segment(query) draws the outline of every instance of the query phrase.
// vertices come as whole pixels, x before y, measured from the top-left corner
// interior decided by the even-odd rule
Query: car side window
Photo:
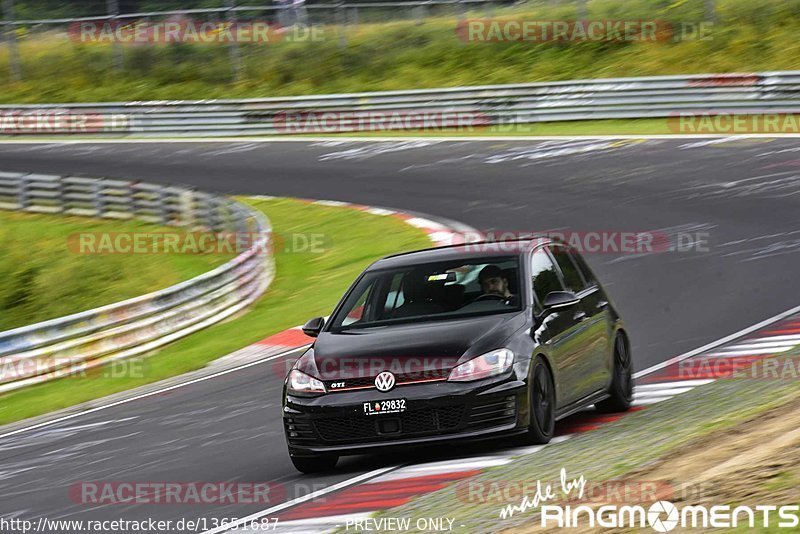
[[[552,246],[550,250],[561,271],[567,290],[577,293],[588,287],[586,283],[581,275],[575,262],[566,248],[561,246]]]
[[[342,321],[340,326],[347,326],[362,320],[365,318],[365,312],[367,308],[367,304],[368,298],[371,293],[374,284],[370,284],[359,296],[354,306]]]
[[[583,278],[586,282],[588,286],[596,285],[597,282],[591,270],[583,257],[575,251],[570,249],[569,254],[576,264]]]
[[[535,298],[535,310],[538,315],[543,310],[542,305],[547,294],[553,291],[562,291],[564,290],[553,263],[546,251],[542,248],[535,251],[532,256],[531,261],[531,269],[532,285]]]

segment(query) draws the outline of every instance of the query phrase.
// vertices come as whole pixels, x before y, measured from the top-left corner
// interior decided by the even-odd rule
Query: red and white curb
[[[438,221],[428,217],[392,209],[364,205],[338,201],[298,199],[302,201],[317,205],[348,208],[369,213],[374,215],[392,217],[421,230],[426,234],[434,246],[444,246],[462,244],[471,238],[478,239],[481,234],[476,230],[466,225],[452,221]],[[276,334],[258,342],[212,362],[211,366],[224,366],[247,363],[268,357],[305,346],[313,342],[313,338],[306,336],[302,331],[300,325]],[[263,196],[250,196],[250,198],[262,200],[278,198],[279,197]]]
[[[297,504],[285,503],[251,516],[249,520],[264,516],[279,517],[277,530],[291,534],[332,532],[355,520],[368,518],[375,512],[402,505],[414,498],[441,489],[449,484],[475,476],[490,467],[511,463],[515,458],[540,451],[545,445],[510,449],[478,457],[455,459],[397,467],[344,488]],[[693,371],[690,379],[680,370],[694,359],[723,358],[746,365],[755,358],[765,358],[781,354],[800,346],[800,306],[744,331],[701,348],[639,373],[634,391],[634,406],[629,414],[709,383],[720,377],[720,369],[708,367],[707,376]],[[600,414],[590,409],[574,415],[558,423],[556,430],[557,435],[548,446],[553,446],[578,434],[596,429],[607,423],[620,419],[627,414]],[[223,529],[209,532],[227,532]]]
[[[324,206],[349,208],[380,216],[394,217],[426,233],[428,237],[435,246],[444,246],[462,244],[466,241],[479,240],[481,235],[476,229],[456,221],[451,221],[389,208],[370,206],[342,201],[326,200],[296,199],[307,203]],[[271,196],[257,195],[249,198],[266,200],[280,198]]]

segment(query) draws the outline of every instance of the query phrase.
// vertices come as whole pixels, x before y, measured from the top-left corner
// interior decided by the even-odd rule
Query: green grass
[[[460,130],[452,129],[430,130],[391,130],[333,133],[283,135],[300,139],[307,137],[329,137],[334,139],[338,137],[361,137],[366,138],[401,137],[466,137],[580,136],[628,135],[633,136],[668,135],[678,134],[685,135],[705,135],[709,134],[732,135],[761,134],[779,135],[784,134],[800,134],[800,116],[793,114],[794,120],[781,120],[777,126],[766,129],[758,127],[758,122],[753,123],[756,127],[750,130],[747,125],[751,124],[746,116],[735,115],[730,117],[730,121],[719,122],[721,128],[717,129],[707,124],[701,127],[697,121],[686,127],[682,127],[669,118],[631,119],[618,119],[575,121],[560,121],[488,127],[476,127]],[[744,120],[745,126],[738,129],[728,125],[740,117]],[[49,140],[68,139],[68,137],[55,135],[44,138]],[[18,138],[42,141],[43,137],[26,136]]]
[[[570,479],[584,475],[589,484],[600,483],[619,477],[638,480],[625,474],[648,465],[659,458],[714,432],[727,429],[796,399],[800,386],[797,381],[745,380],[727,380],[723,379],[657,404],[593,431],[575,436],[563,443],[551,445],[536,453],[520,457],[510,464],[488,469],[471,480],[485,483],[510,481],[527,482],[534,488],[537,480],[547,483],[558,479],[561,468],[565,468]],[[520,495],[508,502],[470,502],[456,491],[457,485],[452,484],[436,492],[421,496],[404,505],[377,513],[377,517],[448,517],[456,519],[456,524],[464,524],[469,532],[487,532],[521,526],[537,524],[535,510],[515,514],[506,520],[499,519],[499,511],[505,504],[519,504]],[[790,484],[787,479],[779,484]]]
[[[243,71],[241,79],[235,82],[227,47],[218,45],[191,45],[127,46],[124,51],[125,71],[113,72],[111,45],[73,43],[63,34],[26,32],[21,39],[23,81],[11,83],[7,47],[0,48],[0,78],[4,85],[0,102],[51,102],[226,98],[365,91],[628,76],[714,72],[788,70],[800,67],[800,0],[717,0],[719,22],[712,27],[709,39],[650,42],[613,41],[605,42],[509,42],[487,43],[463,42],[457,35],[455,17],[427,18],[422,25],[412,20],[364,24],[349,27],[323,26],[324,40],[242,45]],[[703,2],[636,0],[594,0],[588,3],[590,19],[665,20],[679,27],[683,23],[698,24],[704,20]],[[533,3],[513,8],[467,13],[467,19],[492,17],[531,20],[575,20],[575,4]]]
[[[113,221],[79,217],[68,217],[0,211],[0,325],[0,331],[6,330],[109,304],[168,287],[208,271],[230,259],[232,255],[190,254],[78,254],[68,246],[68,240],[81,232],[151,232],[182,231],[136,221]]]
[[[244,315],[194,334],[169,346],[143,361],[143,376],[110,377],[96,376],[66,378],[0,396],[0,424],[12,422],[83,402],[201,368],[208,362],[282,330],[301,324],[311,317],[329,314],[343,292],[355,278],[369,263],[383,256],[400,251],[429,247],[430,243],[424,233],[392,217],[379,216],[340,207],[326,207],[288,199],[259,201],[242,199],[268,214],[281,245],[276,252],[276,277],[266,294]],[[305,238],[315,236],[322,244],[323,252],[290,250],[294,241],[301,250]]]
[[[644,119],[622,120],[608,120],[564,121],[489,127],[477,127],[466,130],[420,130],[365,132],[357,132],[350,134],[341,134],[345,136],[361,136],[365,137],[380,136],[394,136],[401,137],[405,136],[424,137],[457,136],[471,137],[488,136],[569,136],[592,135],[654,135],[676,133],[669,129],[667,119]]]
[[[777,127],[747,129],[749,117],[736,115],[730,117],[731,121],[720,122],[720,128],[716,129],[707,125],[702,127],[696,121],[687,127],[681,127],[671,118],[590,120],[582,121],[562,121],[487,127],[478,127],[460,130],[452,129],[430,130],[388,130],[359,132],[283,135],[300,139],[307,137],[361,137],[366,138],[401,137],[463,137],[572,136],[627,135],[631,136],[670,135],[676,134],[693,135],[719,134],[724,135],[757,134],[800,134],[800,128],[792,127],[800,124],[800,116],[794,115],[794,120],[781,120]],[[745,128],[737,130],[729,125],[739,116],[745,121]],[[59,136],[48,136],[47,139],[67,139]],[[43,137],[27,137],[41,141]]]
[[[722,128],[717,131],[707,126],[701,128],[694,123],[688,127],[682,127],[672,118],[652,118],[650,119],[618,119],[575,121],[561,121],[481,127],[459,130],[453,129],[431,130],[390,130],[367,132],[358,132],[324,135],[348,137],[454,137],[552,136],[630,135],[710,134],[732,134],[763,133],[761,131],[730,130],[726,123],[720,123]],[[793,128],[796,122],[787,121],[779,123],[778,128],[762,131],[766,133],[800,133],[800,128]],[[307,134],[311,137],[316,137],[316,134]]]

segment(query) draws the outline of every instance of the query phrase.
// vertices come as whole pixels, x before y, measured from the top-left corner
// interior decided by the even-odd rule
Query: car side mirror
[[[578,298],[573,292],[567,291],[554,291],[547,294],[543,303],[543,307],[546,311],[563,309],[578,304],[580,300]]]
[[[325,323],[325,319],[322,317],[315,317],[306,322],[302,329],[303,333],[308,336],[313,337],[317,337],[320,333]]]

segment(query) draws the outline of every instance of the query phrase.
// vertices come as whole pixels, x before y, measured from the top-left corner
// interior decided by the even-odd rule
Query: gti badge
[[[377,375],[374,382],[376,387],[379,391],[386,392],[392,389],[395,385],[395,376],[391,372],[385,371]]]

